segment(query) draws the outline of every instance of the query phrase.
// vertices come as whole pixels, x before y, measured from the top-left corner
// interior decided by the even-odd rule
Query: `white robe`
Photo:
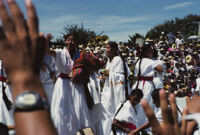
[[[159,63],[155,63],[152,59],[147,58],[143,58],[141,63],[140,70],[141,68],[141,72],[140,76],[150,77],[154,77],[155,75],[155,68],[158,64]],[[145,81],[145,82],[141,80],[139,82],[138,88],[142,90],[144,95],[143,98],[145,98],[150,104],[151,106],[152,100],[151,95],[154,89],[154,85],[152,81]],[[138,61],[135,68],[134,75],[135,76],[137,77],[138,76],[139,68],[139,61]],[[135,89],[137,84],[137,80],[136,82],[133,86],[132,88]]]
[[[50,106],[51,104],[52,98],[54,87],[54,83],[50,75],[50,71],[47,67],[46,70],[46,71],[41,70],[40,73],[40,79],[42,83],[44,90],[48,99],[48,102]],[[55,65],[54,65],[52,56],[46,55],[45,54],[44,61],[43,59],[44,63],[45,63],[50,67],[51,71],[55,72]]]
[[[149,80],[143,81],[144,80],[139,80],[139,83],[138,88],[142,90],[144,95],[143,98],[146,99],[150,106],[154,109],[155,107],[153,103],[153,101],[151,95],[154,89],[155,89],[155,84],[154,86],[153,81],[147,81]],[[140,76],[149,77],[154,77],[155,75],[155,67],[158,66],[158,63],[155,62],[151,59],[147,58],[143,58],[141,64],[140,69],[141,67],[141,72]],[[135,76],[137,77],[138,76],[139,68],[139,61],[138,61],[135,68],[134,75]],[[147,117],[144,116],[144,119],[142,121],[143,124],[147,122]],[[138,82],[136,81],[132,88],[133,89],[137,88],[136,87]]]
[[[116,110],[118,104],[125,100],[125,81],[124,72],[123,63],[122,59],[118,56],[115,56],[112,60],[107,62],[106,69],[109,70],[109,76],[105,81],[105,82],[101,98],[101,102],[105,112],[104,115],[105,119],[102,120],[103,135],[107,135],[110,134],[111,128],[111,126],[109,126],[112,122],[112,118]],[[130,94],[130,89],[128,91]]]
[[[196,81],[196,87],[195,92],[192,93],[193,96],[196,92],[199,94],[200,94],[200,78],[198,78],[194,81]]]
[[[100,101],[100,92],[101,88],[100,85],[100,81],[97,76],[97,72],[96,74],[95,72],[89,76],[89,80],[88,87],[91,97],[93,98],[94,104],[91,110],[90,109],[90,114],[92,121],[92,122],[94,126],[94,133],[95,131],[97,135],[101,133],[102,129],[101,131],[101,121],[104,117],[104,112],[103,112],[104,110]]]
[[[156,75],[153,80],[154,84],[156,89],[161,88],[163,88],[163,80],[165,73],[165,71],[163,72],[160,74],[156,71],[157,72]],[[155,64],[156,63],[161,66],[163,66],[161,67],[165,70],[165,66],[163,61],[159,60],[155,60]]]
[[[79,130],[83,128],[89,127],[93,127],[92,126],[86,101],[85,95],[82,84],[73,83],[70,79],[64,79],[59,77],[56,82],[55,84],[51,108],[51,115],[55,126],[57,130],[59,135],[65,135],[63,134],[69,135],[73,135]],[[63,50],[56,50],[55,65],[56,63],[57,68],[60,73],[69,74],[72,69],[74,63],[70,56],[69,51],[65,49]]]
[[[114,119],[119,120],[117,121],[123,122],[130,123],[136,126],[137,129],[138,125],[138,122],[137,115],[132,105],[129,100],[125,102],[123,106],[115,117]],[[127,133],[120,130],[116,130],[116,134],[119,135],[128,135]],[[117,110],[119,109],[122,103],[119,106],[118,104]],[[110,135],[113,135],[113,132],[111,131]],[[138,111],[137,113],[139,113]]]
[[[2,123],[8,126],[14,126],[14,121],[12,111],[7,109],[6,105],[3,99],[2,87],[2,83],[0,80],[0,123]],[[5,88],[5,92],[8,98],[12,103],[13,101],[12,94],[10,90],[8,85],[4,82],[3,81],[3,85],[4,85],[6,89]],[[0,70],[2,67],[2,61],[0,61]],[[6,75],[4,69],[3,72],[3,76],[5,77]],[[1,75],[2,77],[2,73],[0,73]]]

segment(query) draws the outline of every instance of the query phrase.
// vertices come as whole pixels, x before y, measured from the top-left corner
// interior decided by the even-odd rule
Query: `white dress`
[[[132,105],[128,99],[124,104],[123,106],[115,117],[115,119],[121,122],[129,123],[135,125],[136,129],[138,127],[138,123],[137,114],[139,112],[136,113]],[[127,133],[120,130],[116,130],[116,134],[119,135],[127,135]],[[117,111],[120,108],[121,104],[116,108],[118,108]],[[113,132],[111,132],[110,135],[113,135]]]
[[[156,75],[153,80],[154,84],[156,89],[161,88],[163,88],[163,80],[165,73],[165,71],[160,74],[156,71],[155,70],[156,74]],[[163,69],[165,69],[165,66],[163,61],[159,60],[155,60],[155,64],[156,62],[157,64],[162,66]]]
[[[118,56],[116,56],[110,61],[108,60],[106,67],[107,70],[109,70],[109,76],[105,81],[105,82],[101,98],[101,102],[105,112],[104,115],[105,119],[102,120],[103,135],[107,135],[110,134],[111,128],[110,124],[111,126],[113,116],[116,111],[117,106],[118,104],[125,100],[125,79],[124,72],[123,63],[122,59]],[[128,91],[130,94],[130,89]]]
[[[197,78],[196,81],[196,86],[195,93],[196,91],[199,95],[200,93],[200,78]],[[193,94],[194,96],[194,93]]]
[[[2,87],[2,83],[0,80],[0,123],[2,123],[8,126],[14,126],[14,121],[12,113],[12,111],[7,109],[6,105],[3,99]],[[11,88],[10,90],[9,87],[4,81],[3,84],[4,85],[6,89],[5,88],[5,92],[8,98],[11,102],[13,102],[12,95],[11,90],[10,92]],[[0,70],[2,67],[2,61],[0,61]],[[3,75],[5,78],[5,72],[3,69]],[[2,73],[0,73],[0,76],[2,76]]]
[[[55,126],[57,130],[59,135],[73,135],[79,130],[83,128],[90,127],[92,126],[87,105],[86,102],[85,94],[83,88],[81,84],[77,84],[68,79],[64,79],[59,77],[56,82],[54,87],[54,91],[52,100],[51,111],[51,115]],[[55,65],[56,65],[59,72],[65,74],[69,74],[72,68],[74,63],[69,54],[68,50],[64,49],[65,50],[56,50]]]
[[[44,90],[47,96],[49,105],[51,105],[52,98],[54,87],[54,83],[50,75],[51,70],[52,71],[55,72],[55,65],[54,65],[52,56],[48,55],[45,55],[43,62],[48,65],[50,69],[46,68],[46,71],[41,70],[40,73],[40,79],[42,83]]]
[[[141,72],[140,76],[149,77],[154,77],[155,75],[155,67],[158,66],[158,63],[155,62],[151,59],[147,58],[143,58],[141,64],[140,68]],[[140,80],[139,83],[138,88],[142,90],[144,95],[143,98],[145,98],[150,105],[152,106],[153,104],[151,96],[152,93],[155,88],[153,82],[154,81],[150,81],[146,80],[147,81]],[[135,68],[134,75],[136,77],[138,76],[139,68],[139,61],[138,61]],[[137,82],[133,85],[132,89],[135,89],[137,85],[138,82],[136,81]]]
[[[94,73],[89,76],[89,80],[88,87],[91,97],[93,98],[94,104],[91,110],[89,110],[93,125],[94,125],[94,133],[95,131],[97,135],[102,134],[101,131],[102,133],[101,125],[101,121],[104,117],[103,113],[104,114],[105,113],[102,105],[100,101],[100,89],[101,91],[100,80],[98,78],[97,73],[94,72]]]

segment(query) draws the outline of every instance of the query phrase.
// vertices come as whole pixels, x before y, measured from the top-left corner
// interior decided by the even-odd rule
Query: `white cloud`
[[[40,27],[42,32],[50,32],[57,37],[59,36],[61,32],[64,32],[62,28],[68,24],[79,24],[83,23],[85,27],[95,31],[95,32],[99,33],[103,31],[105,32],[105,34],[109,33],[109,36],[113,37],[112,40],[117,40],[119,41],[128,39],[128,35],[134,33],[136,29],[143,29],[143,26],[142,28],[140,24],[138,27],[138,23],[147,21],[151,21],[151,17],[149,16],[138,16],[134,17],[126,16],[103,15],[98,16],[92,15],[62,15],[64,16],[59,16],[51,18],[49,17],[41,17],[40,19],[41,23]]]
[[[180,3],[172,5],[167,6],[162,9],[164,10],[169,10],[173,9],[184,8],[189,6],[193,4],[192,2],[182,2],[184,3]]]
[[[147,30],[147,28],[146,30],[143,26],[141,29],[136,29],[134,28],[125,30],[118,32],[112,32],[108,34],[110,39],[110,40],[115,41],[128,41],[129,37],[129,35],[136,34],[134,33],[139,33],[143,35],[146,34]]]

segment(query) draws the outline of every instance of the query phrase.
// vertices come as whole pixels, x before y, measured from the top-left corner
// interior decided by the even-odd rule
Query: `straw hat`
[[[186,63],[188,63],[192,62],[192,56],[191,55],[187,55],[186,57],[186,61],[185,59]]]

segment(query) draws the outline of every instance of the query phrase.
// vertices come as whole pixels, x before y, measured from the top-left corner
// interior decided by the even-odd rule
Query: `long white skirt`
[[[155,89],[153,84],[152,81],[145,81],[143,84],[143,81],[139,81],[139,83],[138,88],[142,90],[144,95],[143,98],[147,100],[147,101],[150,105],[151,107],[153,103],[151,95],[154,90]],[[132,89],[135,89],[137,84],[137,82],[133,85]]]
[[[51,105],[53,93],[54,88],[54,84],[52,80],[50,80],[46,82],[42,82],[43,87],[46,95],[47,96],[49,105]]]
[[[54,91],[52,100],[51,109],[51,115],[55,126],[57,130],[59,135],[72,135],[76,133],[79,130],[83,128],[90,127],[92,126],[90,118],[85,96],[83,87],[79,84],[73,83],[70,81],[71,80],[58,78],[54,87]]]
[[[152,82],[153,81],[145,81],[145,83],[142,82],[144,81],[139,81],[139,83],[138,88],[142,90],[144,95],[143,98],[146,99],[146,100],[154,111],[155,109],[155,105],[153,103],[152,97],[151,95],[154,90],[154,86]],[[142,115],[145,113],[141,113],[139,117],[140,117],[139,120],[139,126],[147,122],[148,120],[146,116],[147,115]],[[137,82],[133,85],[132,90],[136,88]],[[142,111],[143,110],[141,105],[140,104],[140,109],[137,109]],[[143,116],[145,117],[142,117]]]
[[[14,121],[12,113],[12,111],[7,109],[6,105],[3,99],[2,86],[0,83],[0,123],[2,123],[8,126],[14,126]],[[6,90],[6,94],[8,98],[12,103],[13,99],[12,101],[12,95],[10,90],[11,90],[9,86],[7,86],[5,92]],[[6,85],[5,83],[4,85]]]

